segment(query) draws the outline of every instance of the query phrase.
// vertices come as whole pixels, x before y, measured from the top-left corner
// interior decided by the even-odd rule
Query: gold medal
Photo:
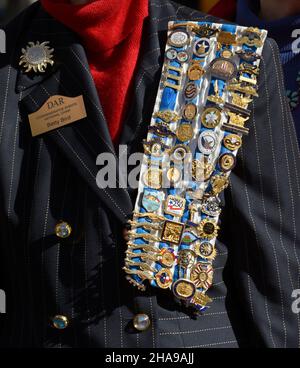
[[[206,181],[209,179],[213,172],[214,168],[207,160],[205,156],[200,160],[193,160],[192,163],[192,177],[195,181],[199,182]]]
[[[220,31],[218,34],[217,38],[217,42],[223,45],[227,45],[225,46],[231,45],[235,45],[236,43],[236,35],[231,33],[231,32]]]
[[[232,51],[230,49],[226,49],[221,52],[221,57],[226,59],[230,59],[233,55]]]
[[[242,140],[240,136],[236,134],[227,134],[223,139],[223,143],[225,147],[231,151],[234,151],[239,149],[240,148],[242,144]]]
[[[200,66],[198,62],[195,62],[189,67],[188,72],[188,76],[191,81],[195,81],[200,79],[204,74],[205,73],[204,69]]]
[[[179,265],[184,268],[191,268],[194,264],[196,260],[196,255],[192,250],[188,249],[184,249],[178,252],[178,265]]]
[[[176,297],[180,299],[187,300],[191,298],[195,295],[196,289],[196,288],[193,282],[189,280],[185,279],[178,279],[173,285],[173,292]]]
[[[207,304],[212,302],[212,299],[210,298],[205,294],[203,292],[197,291],[194,296],[192,300],[191,299],[191,303],[202,306],[203,307],[207,305]]]
[[[233,169],[236,163],[236,159],[234,155],[231,153],[223,153],[219,158],[219,164],[222,171],[227,172]]]
[[[159,261],[163,266],[168,267],[172,267],[175,261],[175,257],[174,253],[165,248],[164,247],[161,251],[161,256],[159,260]]]
[[[220,174],[213,176],[211,180],[212,190],[212,194],[215,195],[219,194],[220,193],[225,189],[226,189],[229,184],[229,181],[226,175],[227,174]]]
[[[194,133],[192,124],[184,123],[180,125],[177,130],[176,133],[177,138],[181,141],[184,142],[191,140],[193,137]]]
[[[197,231],[199,235],[201,238],[210,239],[217,237],[219,228],[215,221],[208,218],[204,218],[200,223],[197,229]]]
[[[153,168],[153,167],[148,169],[144,172],[143,179],[145,186],[156,189],[160,189],[162,184],[162,171],[161,169]]]
[[[216,257],[216,252],[215,248],[211,243],[207,241],[202,241],[204,242],[197,242],[196,241],[194,250],[197,256],[207,259],[212,260]]]
[[[171,167],[167,172],[167,178],[172,186],[173,185],[174,185],[180,181],[181,177],[181,172],[175,167]]]
[[[213,269],[211,265],[203,263],[199,263],[193,267],[190,277],[191,277],[191,281],[194,283],[197,288],[200,288],[206,290],[211,287],[213,279]]]
[[[204,110],[201,116],[201,120],[204,127],[214,129],[220,123],[221,119],[221,113],[219,109],[214,107],[209,107]]]
[[[185,105],[183,113],[183,117],[187,120],[193,120],[195,117],[197,113],[197,108],[195,104],[191,103],[190,103],[186,105]]]
[[[172,243],[179,246],[181,239],[184,228],[184,224],[172,221],[166,220],[164,226],[161,237],[161,240],[164,242]]]

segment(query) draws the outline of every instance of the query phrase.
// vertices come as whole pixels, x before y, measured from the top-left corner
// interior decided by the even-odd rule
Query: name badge
[[[82,94],[81,96],[75,97],[68,97],[59,95],[55,95],[50,97],[43,105],[40,109],[33,113],[28,115],[32,135],[33,137],[44,133],[64,126],[85,118],[87,116]]]

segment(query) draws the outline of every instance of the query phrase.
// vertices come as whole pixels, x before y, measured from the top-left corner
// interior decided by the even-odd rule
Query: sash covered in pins
[[[129,281],[141,290],[145,290],[146,279],[152,286],[171,290],[175,297],[182,301],[187,307],[195,307],[199,312],[204,311],[211,300],[206,294],[213,281],[213,261],[216,255],[215,244],[219,229],[218,222],[221,210],[219,195],[228,185],[228,178],[235,165],[237,153],[242,144],[243,135],[249,134],[246,122],[250,116],[248,105],[257,94],[257,83],[260,59],[267,32],[260,29],[212,23],[182,21],[169,23],[169,30],[160,85],[152,118],[144,145],[145,152],[141,169],[138,194],[132,220],[129,221],[131,227],[124,268]]]

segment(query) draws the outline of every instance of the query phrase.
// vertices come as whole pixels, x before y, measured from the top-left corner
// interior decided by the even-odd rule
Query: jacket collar
[[[36,9],[27,26],[29,30],[21,39],[19,46],[20,50],[31,41],[49,41],[50,45],[54,50],[55,66],[47,68],[46,74],[29,77],[19,67],[16,83],[16,90],[24,94],[21,105],[27,115],[39,109],[49,97],[57,94],[72,97],[83,95],[87,114],[86,118],[74,123],[43,134],[43,139],[50,140],[56,144],[79,173],[92,188],[97,195],[113,212],[120,221],[125,222],[132,211],[133,205],[130,197],[131,191],[125,188],[112,188],[100,189],[96,182],[97,172],[102,168],[96,165],[97,156],[102,153],[117,157],[118,153],[113,145],[100,101],[89,69],[88,62],[84,49],[76,35],[70,30],[50,16],[40,5],[35,5]],[[120,143],[128,146],[128,154],[142,149],[141,141],[145,136],[150,121],[160,77],[160,73],[163,62],[163,52],[167,36],[167,29],[168,21],[177,19],[177,6],[167,2],[162,6],[161,2],[150,0],[149,5],[149,16],[146,21],[144,27],[142,47],[139,58],[134,85],[134,95],[132,99],[132,107],[123,125]],[[117,161],[116,172],[118,180],[122,180]],[[14,60],[17,68],[18,60]]]

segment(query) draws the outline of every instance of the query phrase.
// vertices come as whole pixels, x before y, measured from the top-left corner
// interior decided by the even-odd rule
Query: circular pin
[[[172,61],[173,60],[177,58],[177,51],[175,49],[171,48],[167,50],[166,53],[166,57],[167,59]]]
[[[176,135],[178,139],[182,142],[185,142],[190,140],[193,138],[194,132],[192,124],[187,123],[183,123],[177,128]]]
[[[215,247],[209,242],[207,241],[203,241],[205,242],[197,242],[195,245],[195,252],[197,256],[208,259],[214,259],[216,255]]]
[[[223,153],[219,158],[219,164],[222,171],[227,172],[233,169],[236,163],[236,157],[231,153]]]
[[[201,120],[204,127],[208,128],[213,129],[220,123],[221,119],[221,113],[219,109],[214,107],[209,107],[204,110],[201,116]]]
[[[177,53],[177,60],[181,63],[187,62],[189,58],[189,54],[188,56],[187,52],[183,51],[181,51]]]
[[[161,156],[162,154],[162,148],[161,144],[157,143],[153,143],[151,146],[151,147],[150,151],[152,156],[157,157]]]
[[[148,315],[143,313],[141,313],[134,316],[132,323],[133,321],[133,323],[134,328],[138,331],[145,331],[150,327],[151,323],[150,319]]]
[[[219,198],[215,196],[209,196],[211,197],[207,197],[202,200],[201,209],[202,212],[207,215],[213,217],[220,215],[221,211],[220,204],[221,202]]]
[[[191,268],[195,263],[196,259],[196,255],[192,250],[188,249],[185,249],[178,252],[178,259],[177,261],[180,266],[184,268]]]
[[[226,148],[231,151],[234,151],[240,148],[242,144],[242,140],[240,136],[236,134],[227,134],[223,139],[223,143]]]
[[[188,44],[189,42],[189,36],[186,32],[182,31],[174,31],[169,35],[168,44],[175,47],[182,47]]]
[[[60,330],[66,329],[68,327],[69,323],[69,321],[67,317],[62,315],[57,315],[52,318],[52,326],[57,329]]]
[[[222,79],[228,81],[236,77],[237,73],[237,67],[235,63],[232,60],[221,57],[214,60],[210,63],[210,71],[212,76],[216,78]]]
[[[175,257],[174,253],[169,250],[165,248],[163,248],[162,251],[161,258],[159,262],[166,267],[172,267],[175,261]]]
[[[175,148],[174,146],[170,152],[171,159],[175,162],[179,162],[178,163],[182,162],[185,158],[188,152],[189,154],[190,152],[189,147],[184,145],[176,145]]]
[[[197,106],[195,104],[191,103],[187,104],[186,104],[183,111],[183,117],[187,120],[193,120],[195,117],[197,113]]]
[[[198,88],[196,84],[194,82],[190,82],[186,85],[184,93],[186,98],[189,99],[193,99],[197,96],[198,92]]]
[[[181,178],[181,172],[175,167],[171,167],[167,172],[167,177],[171,185],[173,185],[179,182]]]
[[[189,280],[185,279],[178,279],[173,285],[173,292],[176,297],[183,300],[187,300],[192,298],[195,294],[196,290],[196,288],[193,282]]]
[[[173,278],[172,272],[168,269],[162,268],[164,269],[162,269],[156,273],[155,278],[156,281],[158,286],[163,289],[166,289],[170,287],[172,283],[172,276]]]
[[[204,154],[209,155],[214,152],[217,146],[217,140],[216,135],[213,131],[205,130],[200,134],[198,142],[199,150]]]
[[[203,56],[207,55],[210,49],[210,42],[208,38],[201,38],[194,44],[194,47],[193,51],[195,55],[199,57],[203,57]]]
[[[203,68],[197,63],[195,63],[191,65],[188,70],[188,76],[191,81],[195,81],[200,79],[204,74],[205,72]]]
[[[204,218],[206,219],[201,220],[198,231],[201,238],[210,239],[217,237],[219,227],[217,225],[215,221],[208,218]]]
[[[191,272],[190,276],[192,281],[198,289],[199,288],[204,289],[206,290],[211,287],[213,279],[213,269],[211,265],[209,264],[198,263],[198,264],[194,266]]]
[[[55,227],[55,232],[56,236],[63,239],[67,238],[71,235],[72,229],[70,225],[66,222],[64,221],[60,221]]]
[[[24,73],[28,73],[32,71],[38,73],[36,72],[44,73],[48,65],[54,66],[53,56],[52,54],[54,50],[48,46],[49,42],[41,42],[37,41],[36,43],[32,42],[29,42],[25,49],[22,49],[22,56],[21,54],[19,65],[24,67]]]
[[[143,179],[145,185],[151,188],[156,189],[160,189],[162,184],[162,173],[161,169],[153,168],[149,168],[144,172]]]
[[[225,58],[226,59],[230,59],[233,55],[233,53],[230,49],[226,49],[221,52],[221,57]]]

